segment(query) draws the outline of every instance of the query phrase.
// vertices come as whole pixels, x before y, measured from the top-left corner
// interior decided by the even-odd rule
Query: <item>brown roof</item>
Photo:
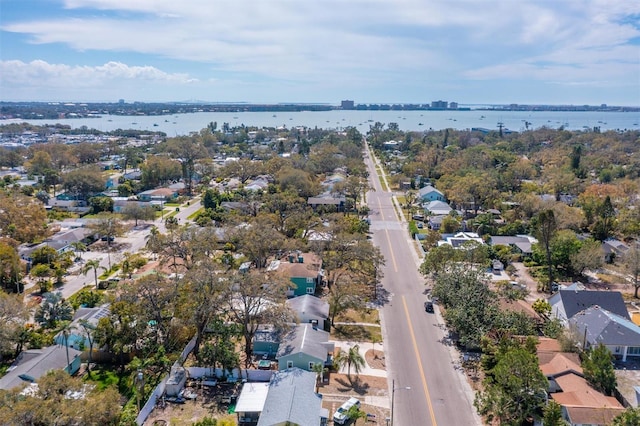
[[[540,368],[543,374],[548,377],[557,376],[572,371],[579,374],[583,374],[583,370],[580,364],[580,360],[578,355],[574,353],[545,353],[539,354]]]
[[[603,408],[581,407],[565,407],[570,420],[572,424],[606,425],[610,425],[615,417],[621,414],[624,410],[622,407],[618,408]]]
[[[278,268],[278,272],[290,278],[295,277],[314,278],[318,276],[318,272],[321,266],[321,258],[315,254],[310,252],[308,253],[292,254],[293,258],[293,262],[290,262],[288,255],[281,259]],[[298,257],[302,257],[303,261],[302,263],[298,262]]]
[[[558,340],[550,338],[544,337],[540,337],[538,340],[537,349],[539,355],[542,352],[561,352],[561,346]]]
[[[583,377],[570,373],[555,378],[556,383],[560,386],[562,392],[552,394],[553,399],[557,401],[560,405],[587,408],[616,408],[623,409],[622,405],[613,397],[609,397],[597,391],[591,387]],[[581,423],[590,423],[588,422],[578,422]]]
[[[530,304],[523,300],[519,300],[511,301],[504,299],[500,299],[499,304],[502,309],[514,312],[519,312],[524,314],[530,318],[536,320],[540,320],[540,317],[531,306]]]

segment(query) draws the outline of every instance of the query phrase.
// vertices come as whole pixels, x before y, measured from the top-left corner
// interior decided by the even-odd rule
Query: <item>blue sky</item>
[[[0,101],[134,101],[289,102],[338,103],[343,99],[352,99],[359,103],[423,103],[440,99],[467,104],[503,103],[640,105],[640,0],[78,0],[0,0]]]

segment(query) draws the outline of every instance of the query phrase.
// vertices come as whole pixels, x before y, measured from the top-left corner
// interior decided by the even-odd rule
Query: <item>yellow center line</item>
[[[408,327],[413,344],[416,357],[419,369],[428,408],[430,413],[432,426],[437,426],[429,391],[423,367],[418,349],[416,340],[409,314],[405,298],[406,297],[402,296],[402,300],[406,316]]]

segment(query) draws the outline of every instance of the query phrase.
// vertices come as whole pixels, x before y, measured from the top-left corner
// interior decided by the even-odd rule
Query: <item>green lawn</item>
[[[201,208],[195,211],[195,212],[188,216],[188,219],[191,220],[195,219],[200,213],[204,211],[204,207],[201,207]]]
[[[334,328],[331,333],[331,338],[336,340],[349,341],[358,341],[362,342],[366,341],[371,342],[374,338],[378,341],[382,341],[381,328],[372,326],[345,325],[341,325]]]

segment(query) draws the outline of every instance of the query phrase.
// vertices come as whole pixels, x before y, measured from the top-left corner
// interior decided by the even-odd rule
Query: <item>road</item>
[[[393,422],[395,426],[435,425],[482,425],[473,405],[473,393],[459,366],[459,355],[455,349],[446,343],[446,331],[436,306],[436,314],[425,313],[423,304],[426,299],[424,279],[418,272],[419,259],[413,242],[409,237],[407,223],[398,216],[394,207],[392,193],[384,190],[378,177],[371,154],[367,152],[365,159],[374,191],[367,193],[367,203],[371,212],[371,228],[374,243],[379,247],[386,260],[382,285],[390,293],[389,300],[381,309],[382,327],[389,379],[390,393],[394,393]],[[395,393],[391,388],[395,379]]]
[[[135,253],[144,248],[151,228],[149,225],[145,226],[141,224],[137,229],[133,229],[124,236],[116,238],[114,243],[117,249],[112,249],[111,253],[104,251],[92,251],[84,253],[82,256],[85,261],[95,259],[100,260],[100,265],[104,270],[108,269],[109,263],[114,264],[122,260],[124,252]],[[95,280],[93,270],[84,275],[81,273],[72,274],[65,276],[65,283],[61,286],[55,289],[56,293],[59,290],[66,299],[87,285],[95,285]],[[188,217],[199,209],[201,205],[199,197],[191,199],[188,206],[183,205],[175,216],[181,226],[189,221]],[[166,232],[163,219],[159,218],[152,223],[163,233]],[[98,276],[104,271],[99,269]],[[76,267],[76,272],[81,268]]]

